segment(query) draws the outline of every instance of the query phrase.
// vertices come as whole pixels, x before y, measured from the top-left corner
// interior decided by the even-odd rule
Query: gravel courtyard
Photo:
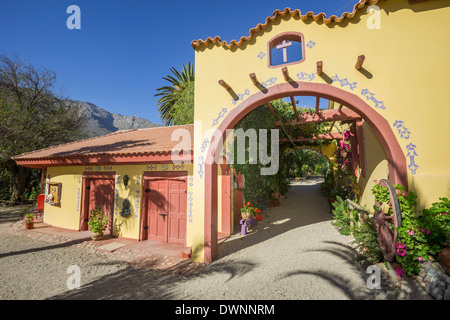
[[[48,242],[11,234],[5,232],[28,207],[0,208],[0,299],[181,299],[213,299],[224,300],[259,299],[398,299],[400,291],[386,273],[382,272],[382,289],[367,289],[366,281],[370,275],[366,273],[367,265],[361,265],[355,260],[356,254],[351,245],[351,237],[340,235],[331,224],[331,216],[326,199],[320,194],[320,179],[310,179],[293,185],[287,195],[287,199],[282,199],[280,206],[265,210],[263,214],[264,220],[246,236],[236,233],[219,246],[219,257],[207,267],[190,277],[168,274],[161,271],[134,267],[92,249]],[[67,272],[68,267],[73,265],[79,266],[81,273],[81,285],[79,289],[68,289],[67,282],[72,273]]]

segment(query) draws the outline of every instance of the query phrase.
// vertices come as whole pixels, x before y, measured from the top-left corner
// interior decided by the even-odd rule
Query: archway
[[[314,96],[335,101],[357,113],[371,128],[383,147],[388,161],[389,177],[393,184],[401,184],[407,187],[407,173],[406,158],[388,122],[365,102],[356,95],[328,84],[310,83],[297,81],[281,83],[268,88],[251,96],[231,110],[218,127],[216,137],[221,136],[224,140],[227,129],[231,129],[247,114],[259,106],[276,99],[295,96]],[[220,153],[220,139],[212,138],[206,155],[205,172],[204,235],[204,262],[209,263],[213,261],[218,254],[217,237],[217,166],[214,161],[215,155]]]

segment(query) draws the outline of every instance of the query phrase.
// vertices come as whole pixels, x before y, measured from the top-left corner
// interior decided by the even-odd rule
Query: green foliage
[[[34,218],[34,214],[26,214],[23,220],[23,223],[28,224],[34,223],[35,222]]]
[[[173,74],[162,78],[170,83],[168,85],[157,89],[158,93],[154,97],[160,97],[157,101],[158,109],[162,120],[165,125],[177,125],[193,123],[194,111],[194,68],[190,61],[187,66],[183,64],[181,73],[173,67],[170,69]]]
[[[361,221],[359,226],[355,226],[353,230],[353,237],[356,239],[352,242],[357,245],[356,246],[358,250],[360,260],[366,260],[372,263],[377,263],[382,261],[383,257],[378,241],[376,229],[374,220],[368,219],[367,220]]]
[[[350,235],[354,228],[351,224],[355,225],[359,219],[359,214],[358,210],[351,209],[347,201],[346,201],[339,196],[336,196],[336,200],[333,204],[334,209],[332,211],[333,216],[334,220],[332,223],[342,235]]]
[[[406,188],[400,185],[394,185],[399,202],[402,219],[402,227],[397,228],[398,233],[397,252],[396,260],[402,265],[406,275],[410,276],[419,273],[421,263],[431,258],[437,261],[439,252],[443,247],[450,234],[450,201],[446,198],[440,198],[440,202],[433,203],[431,207],[423,210],[421,215],[416,215],[415,208],[417,196],[414,192],[406,192]],[[388,193],[388,188],[377,185],[371,190],[379,204],[389,201]]]
[[[97,208],[91,210],[89,218],[88,225],[89,226],[91,231],[95,233],[101,234],[104,230],[105,231],[108,225],[108,218],[107,214],[103,214],[101,207],[95,207]]]

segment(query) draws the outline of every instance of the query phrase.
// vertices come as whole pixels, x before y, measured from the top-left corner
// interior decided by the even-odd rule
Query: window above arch
[[[304,61],[305,59],[304,38],[302,33],[296,32],[285,32],[277,35],[268,41],[267,48],[267,60],[268,67],[273,68],[294,64],[300,63]]]

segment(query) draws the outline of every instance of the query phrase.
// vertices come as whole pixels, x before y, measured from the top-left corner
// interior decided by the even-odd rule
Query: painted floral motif
[[[237,101],[242,100],[244,100],[245,96],[250,96],[250,90],[248,89],[246,89],[244,93],[242,93],[238,94],[238,100],[232,99],[233,106],[234,105],[236,105]]]
[[[409,163],[408,167],[413,175],[416,174],[416,170],[420,167],[415,163],[415,157],[417,157],[418,156],[416,152],[416,147],[414,144],[410,143],[410,144],[406,146],[406,148],[408,151],[407,156],[410,160],[410,165]]]
[[[146,170],[157,170],[157,165],[147,165],[146,168]]]
[[[205,138],[202,143],[201,147],[201,151],[202,153],[206,150],[209,143],[209,140],[206,138]]]
[[[263,87],[267,87],[272,85],[276,83],[277,79],[276,77],[272,77],[270,78],[264,82],[261,82],[261,84]]]
[[[257,57],[260,59],[263,59],[266,54],[265,53],[261,51],[258,55]]]
[[[340,79],[339,79],[338,75],[336,75],[332,77],[332,80],[340,83],[341,88],[346,86],[348,85],[352,91],[357,86],[357,82],[350,83],[347,79],[348,78]]]
[[[184,169],[184,164],[180,164],[180,165],[173,164],[172,166],[172,170],[179,170]]]
[[[200,177],[201,178],[202,178],[204,173],[203,168],[203,160],[204,160],[203,156],[200,156],[198,159],[199,163],[198,161],[198,164],[200,168],[198,172],[198,173]]]
[[[188,213],[189,211],[188,218],[188,222],[191,223],[192,223],[193,219],[193,213],[192,215],[193,209],[193,192],[188,192],[189,197],[188,198]]]
[[[139,208],[140,198],[140,190],[136,190],[136,201],[135,199],[136,208]],[[136,214],[135,216],[137,219],[138,215],[138,214]]]
[[[375,98],[375,94],[371,93],[368,89],[362,89],[361,94],[362,95],[369,101],[371,101],[375,103],[375,107],[377,108],[384,109],[382,110],[386,109],[386,108],[383,101],[380,101]]]
[[[405,127],[403,121],[396,120],[393,125],[396,129],[397,127],[398,133],[399,133],[401,138],[408,139],[409,139],[411,133],[408,128]]]
[[[299,80],[304,81],[306,80],[311,81],[315,79],[315,74],[313,72],[311,73],[300,72],[297,76]]]
[[[192,188],[193,184],[194,178],[191,174],[191,177],[190,175],[188,179],[189,181],[189,186],[191,186]]]
[[[225,115],[227,112],[227,108],[223,108],[219,113],[217,118],[213,120],[212,126],[216,126],[218,124],[220,119],[225,117]]]
[[[307,47],[311,49],[315,46],[316,42],[315,42],[311,40],[306,44]]]

